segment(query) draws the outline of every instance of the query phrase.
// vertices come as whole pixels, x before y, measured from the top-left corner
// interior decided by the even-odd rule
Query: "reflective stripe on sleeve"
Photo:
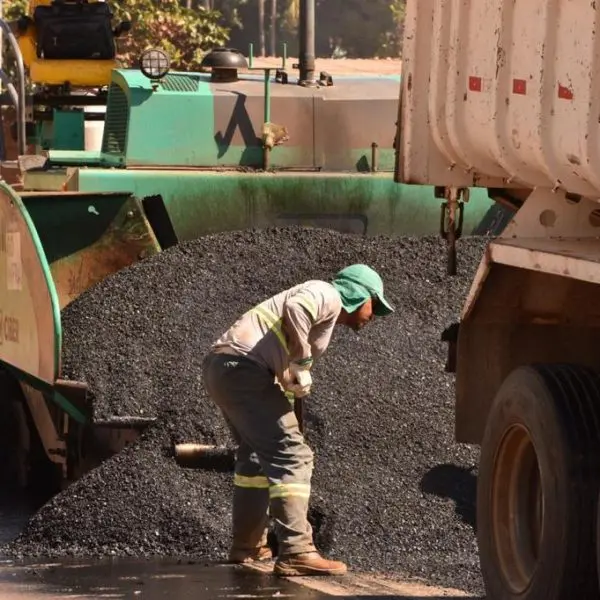
[[[261,475],[252,477],[240,475],[236,473],[234,476],[234,485],[238,487],[254,489],[265,489],[269,488],[269,482],[267,477]]]
[[[288,483],[283,484],[275,484],[269,487],[269,495],[271,499],[278,498],[295,497],[310,498],[311,487],[310,484]]]
[[[264,307],[259,305],[253,309],[253,312],[257,314],[258,316],[277,337],[286,354],[289,354],[287,343],[282,328],[282,319],[278,318],[274,313]]]

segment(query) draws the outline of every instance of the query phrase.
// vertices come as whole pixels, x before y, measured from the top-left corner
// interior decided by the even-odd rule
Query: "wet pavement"
[[[259,572],[240,567],[224,565],[189,564],[176,561],[143,561],[110,560],[102,562],[92,562],[74,561],[70,563],[20,563],[0,562],[0,599],[5,600],[63,600],[79,598],[94,599],[117,598],[143,600],[200,600],[248,598],[293,598],[299,600],[317,600],[326,596],[309,588]]]
[[[153,600],[196,600],[261,599],[324,600],[332,597],[367,600],[414,600],[425,598],[432,600],[454,596],[477,600],[457,590],[445,590],[428,587],[422,584],[394,582],[366,575],[354,574],[333,578],[304,577],[291,580],[275,577],[269,572],[270,566],[251,568],[221,564],[194,563],[178,560],[142,561],[135,559],[106,559],[105,561],[19,562],[0,560],[0,600],[96,600],[110,599]]]

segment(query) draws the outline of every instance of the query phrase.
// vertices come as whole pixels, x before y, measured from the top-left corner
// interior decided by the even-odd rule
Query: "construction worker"
[[[302,398],[309,394],[312,382],[311,367],[327,348],[336,322],[358,331],[375,316],[392,314],[393,309],[384,297],[382,280],[376,272],[366,265],[356,264],[341,270],[330,283],[314,279],[297,285],[266,300],[244,314],[213,346],[203,365],[204,383],[209,394],[221,410],[238,444],[234,482],[233,515],[233,541],[229,557],[231,563],[245,563],[272,559],[272,553],[267,543],[268,519],[273,518],[278,550],[274,573],[283,576],[308,575],[341,575],[347,571],[345,563],[324,559],[316,550],[311,526],[307,518],[313,466],[313,454],[303,438],[293,407],[293,397]]]

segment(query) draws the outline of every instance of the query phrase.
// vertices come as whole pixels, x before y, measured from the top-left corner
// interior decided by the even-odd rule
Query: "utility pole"
[[[277,0],[271,0],[271,6],[270,29],[270,56],[275,57],[276,55],[276,46],[277,42],[276,38],[277,32]]]
[[[259,29],[259,36],[260,56],[264,57],[266,53],[265,36],[265,0],[258,0],[258,7]]]
[[[317,85],[315,74],[315,0],[300,0],[300,20],[299,24],[300,38],[299,67],[299,85],[307,87],[313,87]]]

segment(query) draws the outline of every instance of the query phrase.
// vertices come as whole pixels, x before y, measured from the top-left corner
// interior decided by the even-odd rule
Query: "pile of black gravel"
[[[224,558],[230,535],[231,473],[181,469],[169,453],[172,442],[232,443],[222,419],[205,394],[200,376],[202,359],[209,346],[244,311],[262,299],[312,277],[329,279],[338,269],[356,262],[367,263],[380,272],[397,313],[368,325],[360,334],[338,327],[330,347],[314,371],[314,387],[307,410],[308,439],[317,454],[311,515],[319,547],[331,556],[346,559],[353,569],[385,571],[478,592],[481,588],[473,521],[477,450],[454,443],[454,377],[444,372],[446,346],[440,340],[440,332],[457,318],[486,241],[466,238],[459,243],[459,277],[446,277],[444,243],[438,239],[365,238],[321,230],[290,228],[220,234],[178,246],[120,272],[84,294],[63,312],[64,376],[88,382],[95,395],[95,417],[128,416],[157,416],[158,422],[139,442],[97,468],[50,501],[35,515],[22,535],[5,551],[19,555],[190,555],[212,559]]]

